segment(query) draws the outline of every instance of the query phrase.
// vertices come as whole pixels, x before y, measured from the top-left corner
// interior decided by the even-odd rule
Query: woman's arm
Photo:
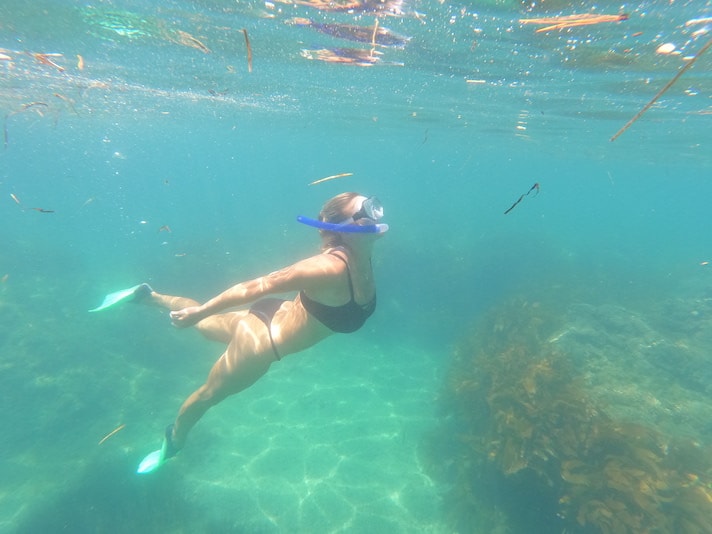
[[[240,306],[250,303],[266,295],[312,289],[329,283],[345,269],[344,263],[333,259],[328,255],[321,254],[296,263],[283,269],[255,279],[239,283],[199,306],[195,306],[172,312],[170,316],[175,325],[181,327],[191,326],[205,318],[229,308]]]

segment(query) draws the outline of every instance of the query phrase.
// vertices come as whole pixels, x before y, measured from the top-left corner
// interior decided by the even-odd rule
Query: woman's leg
[[[191,394],[181,407],[173,428],[171,439],[176,449],[180,449],[183,445],[188,434],[191,429],[207,410],[227,397],[237,393],[249,387],[265,374],[274,360],[274,354],[270,344],[258,350],[255,344],[256,337],[249,327],[242,321],[239,326],[225,353],[220,357],[211,370],[205,384]]]
[[[172,311],[176,311],[187,307],[198,306],[199,302],[189,298],[185,297],[165,295],[152,291],[150,294],[150,298],[149,302],[153,304]]]
[[[214,315],[198,322],[195,326],[206,338],[225,343],[229,343],[235,330],[237,322],[245,316],[246,311],[240,311]],[[165,295],[152,291],[147,302],[172,311],[176,311],[188,307],[200,305],[196,300],[185,297]]]

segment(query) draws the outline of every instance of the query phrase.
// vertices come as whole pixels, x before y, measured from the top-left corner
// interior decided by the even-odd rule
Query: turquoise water
[[[581,13],[619,14],[619,4],[483,2],[405,2],[400,16],[379,16],[379,25],[411,38],[404,48],[379,48],[381,61],[369,67],[308,60],[303,50],[371,47],[286,23],[292,17],[373,27],[376,17],[371,12],[333,12],[302,5],[206,0],[191,2],[15,2],[4,0],[0,9],[0,105],[4,119],[4,144],[0,158],[0,532],[453,532],[446,513],[448,451],[424,454],[425,442],[448,416],[441,403],[452,353],[478,319],[510,298],[544,291],[566,311],[572,299],[634,308],[664,331],[669,317],[660,302],[710,298],[712,286],[712,238],[709,203],[712,196],[712,52],[705,53],[645,115],[613,143],[608,140],[711,38],[710,24],[685,22],[712,15],[710,1],[650,2],[622,7],[630,19],[541,34],[518,19]],[[336,337],[278,364],[253,388],[213,409],[197,426],[182,454],[154,476],[136,477],[139,459],[159,445],[162,431],[184,399],[203,379],[223,347],[171,327],[165,313],[136,305],[88,315],[106,293],[147,280],[159,291],[206,299],[230,285],[289,264],[318,250],[315,233],[295,222],[297,214],[314,215],[326,199],[346,189],[379,195],[392,231],[376,246],[379,310],[359,333]],[[655,54],[662,43],[674,43],[681,54]],[[537,181],[541,189],[502,214]],[[309,182],[341,172],[350,176],[313,186]],[[253,56],[249,73],[243,27],[249,34]],[[692,319],[683,313],[675,316],[677,333]],[[475,514],[465,530],[484,531]],[[695,318],[709,319],[710,307],[699,306]],[[709,440],[712,430],[699,428],[695,439]],[[709,337],[696,337],[700,349],[709,351]],[[122,424],[126,426],[99,446],[101,438]]]

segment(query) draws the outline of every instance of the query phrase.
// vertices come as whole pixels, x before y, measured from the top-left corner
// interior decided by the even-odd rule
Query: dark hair
[[[353,215],[345,211],[354,198],[361,195],[355,192],[346,192],[335,196],[326,202],[319,213],[318,220],[331,223],[338,223]],[[332,248],[343,244],[343,237],[341,233],[322,230],[319,231],[324,241],[322,249]]]

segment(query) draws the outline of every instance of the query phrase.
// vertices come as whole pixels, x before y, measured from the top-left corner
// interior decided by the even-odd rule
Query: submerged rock
[[[507,523],[509,531],[558,531],[635,533],[649,531],[672,532],[708,532],[712,518],[712,456],[706,446],[712,429],[707,421],[712,370],[704,358],[709,344],[709,330],[694,324],[708,315],[705,302],[693,298],[646,307],[643,312],[615,304],[573,304],[563,307],[516,299],[489,313],[458,348],[440,402],[453,417],[435,434],[456,440],[451,452],[458,460],[448,468],[452,489],[446,500],[453,528],[461,529],[474,509],[482,516],[489,507],[500,511],[499,527]],[[698,310],[692,325],[680,318],[691,310]],[[536,510],[528,509],[531,502],[537,502]]]

